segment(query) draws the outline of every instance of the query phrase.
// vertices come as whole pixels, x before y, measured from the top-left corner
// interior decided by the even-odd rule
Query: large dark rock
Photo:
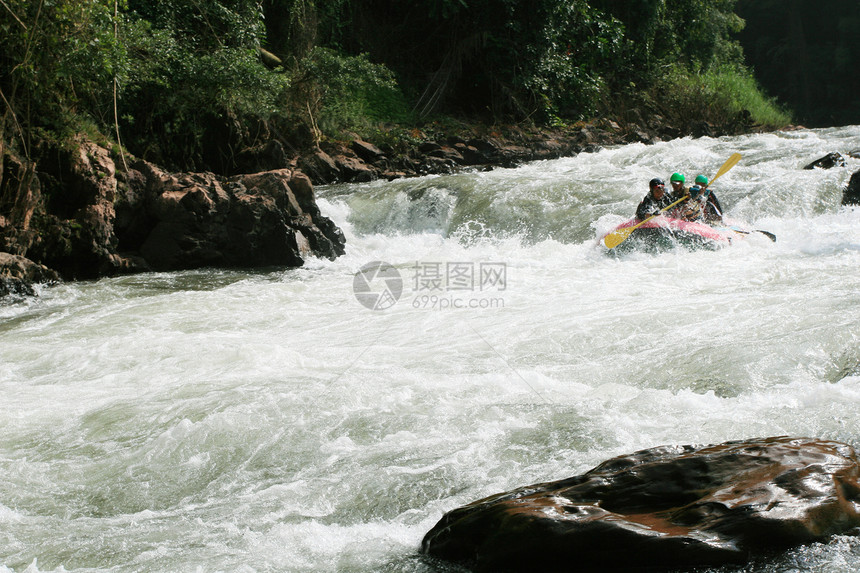
[[[829,169],[835,167],[841,167],[845,165],[845,161],[843,156],[837,152],[832,152],[812,162],[804,167],[805,170],[811,170],[816,168],[825,169]]]
[[[385,158],[385,154],[376,146],[368,142],[358,139],[354,139],[350,145],[350,149],[359,157],[363,160],[369,163],[375,163]]]
[[[306,256],[315,255],[332,259],[344,253],[343,233],[318,210],[310,181],[303,174],[284,169],[225,178],[209,173],[165,173],[154,165],[141,161],[132,168],[141,176],[131,178],[127,191],[118,205],[118,236],[125,253],[139,255],[153,270],[176,270],[208,266],[229,267],[300,266]]]
[[[851,177],[848,184],[843,193],[842,202],[843,205],[856,205],[860,204],[860,171],[856,171]]]
[[[23,160],[7,152],[3,157],[0,184],[0,251],[18,255],[56,271],[64,279],[84,279],[149,270],[177,270],[210,266],[232,267],[299,266],[307,256],[334,258],[344,253],[344,236],[331,220],[321,214],[309,179],[299,172],[284,168],[224,178],[212,173],[168,173],[153,164],[131,158],[122,159],[122,169],[117,167],[118,156],[80,135],[73,146],[41,149],[36,160]],[[269,163],[282,165],[286,158],[280,145],[272,142],[247,155],[249,169]]]
[[[244,149],[237,154],[234,160],[235,162],[234,173],[254,173],[285,168],[289,166],[290,161],[283,146],[280,141],[272,139],[264,143],[256,146]]]
[[[117,197],[117,169],[110,152],[82,135],[78,135],[73,146],[44,151],[36,169],[38,185],[41,197],[32,205],[34,213],[28,229],[33,232],[32,239],[15,252],[57,271],[66,279],[89,279],[133,270],[135,263],[118,255],[116,250],[117,240],[114,230],[115,204]]]
[[[582,475],[560,481],[533,485],[478,501],[447,513],[423,540],[422,551],[430,556],[462,564],[481,572],[634,571],[686,568],[745,562],[752,554],[820,540],[860,525],[860,465],[853,449],[843,443],[803,438],[777,437],[725,443],[711,446],[662,446],[611,459]]]
[[[313,153],[300,157],[298,161],[299,168],[319,184],[326,184],[333,183],[339,180],[341,175],[340,170],[334,159],[327,153],[317,148]]]

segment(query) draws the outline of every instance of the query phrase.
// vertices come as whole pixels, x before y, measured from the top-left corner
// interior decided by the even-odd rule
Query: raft
[[[734,241],[743,239],[753,233],[763,233],[771,239],[776,240],[772,234],[747,228],[743,225],[727,221],[722,225],[714,226],[701,222],[694,222],[662,216],[658,216],[646,221],[633,231],[631,236],[610,251],[613,252],[624,252],[635,251],[660,252],[680,246],[690,248],[716,250],[732,244]],[[608,235],[621,229],[634,226],[640,223],[639,219],[634,218],[619,225],[610,231]],[[603,244],[604,235],[599,242]]]

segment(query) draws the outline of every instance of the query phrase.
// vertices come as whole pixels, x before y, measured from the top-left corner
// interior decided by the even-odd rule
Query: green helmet
[[[678,172],[674,172],[670,178],[671,183],[672,182],[679,182],[684,183],[685,181],[685,176]]]
[[[706,185],[710,182],[706,176],[700,174],[696,176],[695,181],[696,184],[702,184]]]

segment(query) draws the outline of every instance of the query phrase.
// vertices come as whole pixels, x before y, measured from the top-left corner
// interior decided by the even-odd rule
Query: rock
[[[377,179],[376,172],[370,167],[358,158],[344,155],[336,155],[333,158],[343,180],[347,182],[369,182]]]
[[[314,153],[302,156],[299,160],[298,166],[300,170],[310,175],[314,180],[320,184],[326,184],[336,182],[341,178],[340,169],[335,161],[329,154],[324,151],[317,149]]]
[[[713,137],[714,131],[714,126],[706,121],[702,120],[693,122],[691,129],[693,137],[699,138],[707,136],[709,137]]]
[[[350,147],[353,152],[361,159],[369,163],[375,163],[385,158],[385,154],[380,149],[374,145],[365,141],[358,139],[356,139],[351,142]]]
[[[815,168],[828,169],[835,167],[841,167],[845,165],[845,161],[842,155],[836,152],[832,152],[825,156],[820,158],[804,167],[805,170],[810,170]]]
[[[7,151],[0,159],[3,171],[0,175],[0,250],[14,254],[25,255],[38,234],[31,225],[34,213],[41,203],[41,186],[35,171],[35,165]]]
[[[477,165],[487,163],[489,162],[485,156],[475,147],[463,142],[454,144],[454,149],[459,153],[462,158],[461,163],[464,165]]]
[[[853,449],[846,444],[816,439],[777,437],[725,443],[713,446],[663,446],[613,458],[584,474],[556,482],[537,484],[480,500],[447,513],[425,537],[421,548],[425,554],[481,571],[639,571],[713,566],[746,562],[753,554],[821,540],[860,525],[860,465]]]
[[[57,273],[46,267],[21,256],[8,253],[0,252],[0,297],[11,295],[31,296],[35,294],[34,285],[38,283],[44,283],[51,284],[59,281],[60,279]]]
[[[210,173],[187,173],[169,174],[142,160],[133,167],[144,175],[135,181],[145,188],[129,191],[139,202],[140,215],[127,227],[117,228],[120,243],[141,256],[153,270],[176,270],[208,266],[229,267],[300,266],[307,255],[316,255],[332,259],[344,253],[345,240],[340,230],[318,210],[309,178],[301,174],[296,174],[287,169],[223,178]]]
[[[860,171],[856,171],[851,177],[848,184],[843,193],[842,202],[843,205],[860,205]]]
[[[849,156],[856,159],[860,159],[860,149],[856,149],[849,152]]]
[[[534,157],[537,159],[553,159],[561,157],[567,153],[564,145],[556,139],[548,139],[534,144]]]
[[[431,157],[448,161],[458,164],[463,164],[464,160],[463,155],[455,148],[448,146],[443,146],[427,153],[428,157]]]
[[[435,151],[441,150],[442,146],[435,142],[429,141],[423,141],[418,146],[418,151],[423,154],[428,154]]]
[[[626,134],[625,141],[629,143],[635,143],[654,144],[656,141],[654,137],[643,130],[642,129],[634,128]]]
[[[57,150],[44,156],[38,174],[44,198],[38,224],[38,234],[26,252],[27,257],[57,271],[66,279],[90,279],[127,271],[134,264],[117,254],[117,239],[114,231],[115,203],[118,198],[118,183],[116,166],[110,152],[82,135],[77,135],[74,148]]]

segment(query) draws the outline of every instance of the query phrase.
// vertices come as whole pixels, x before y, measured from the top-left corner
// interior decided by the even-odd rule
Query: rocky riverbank
[[[315,149],[294,159],[295,166],[309,175],[315,184],[342,182],[359,182],[453,172],[465,169],[488,169],[499,166],[510,167],[530,161],[572,156],[584,152],[594,152],[604,147],[634,143],[652,144],[688,135],[695,137],[739,134],[761,130],[742,112],[725,125],[715,125],[702,121],[681,128],[670,126],[661,116],[654,114],[645,121],[637,110],[630,111],[630,121],[604,118],[563,128],[542,128],[535,126],[506,125],[502,126],[472,125],[445,126],[436,124],[414,129],[408,136],[392,136],[383,130],[366,140],[355,134],[348,134],[344,140],[325,140]],[[267,146],[259,150],[253,163],[258,166],[267,166],[266,159],[283,155]]]
[[[4,150],[0,197],[0,251],[9,255],[0,261],[0,276],[4,285],[0,295],[33,293],[32,283],[84,279],[153,270],[177,270],[209,266],[225,267],[300,266],[307,255],[334,258],[344,251],[344,234],[317,208],[313,185],[337,182],[359,182],[516,165],[527,161],[557,158],[631,142],[653,143],[685,134],[653,115],[647,123],[633,111],[634,121],[602,119],[561,129],[539,128],[535,126],[429,125],[393,135],[381,128],[371,142],[349,133],[342,140],[324,139],[298,150],[274,138],[259,146],[238,151],[232,173],[170,173],[149,162],[114,152],[82,135],[64,145],[41,142],[30,159]],[[693,135],[718,135],[756,129],[742,113],[733,124],[719,127],[703,123],[694,126]]]
[[[313,185],[341,182],[359,182],[515,166],[529,161],[558,158],[630,143],[650,144],[683,136],[717,136],[761,131],[743,112],[730,122],[719,126],[700,121],[677,129],[653,113],[646,122],[634,109],[626,120],[604,118],[563,128],[541,128],[534,126],[460,124],[452,125],[430,124],[394,135],[381,129],[368,141],[355,134],[345,134],[342,140],[324,139],[299,151],[274,138],[260,146],[239,151],[233,173],[171,173],[147,161],[117,154],[80,134],[71,146],[40,145],[37,159],[26,160],[8,151],[4,152],[0,196],[0,252],[9,255],[0,261],[0,295],[33,293],[33,283],[96,278],[124,273],[214,267],[300,266],[307,256],[335,258],[344,252],[344,235],[317,207]]]
[[[225,177],[210,173],[169,173],[148,162],[128,157],[122,159],[81,135],[72,147],[43,151],[40,162],[26,161],[10,153],[5,154],[0,192],[0,278],[0,294],[33,294],[33,283],[96,278],[124,273],[216,267],[300,266],[307,256],[335,258],[344,252],[345,237],[332,221],[320,213],[310,179],[299,171],[283,167],[262,172]]]

